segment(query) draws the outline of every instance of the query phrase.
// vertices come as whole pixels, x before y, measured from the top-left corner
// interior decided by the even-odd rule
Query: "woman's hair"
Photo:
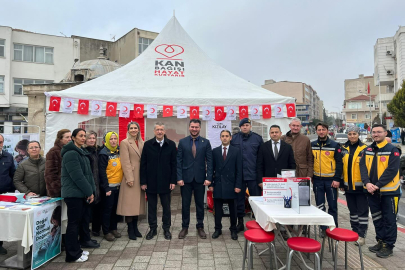
[[[59,226],[61,226],[61,206],[57,206],[54,210],[52,214],[52,219],[56,220],[57,221]]]
[[[15,150],[17,153],[18,151],[17,149],[21,150],[26,151],[29,143],[29,140],[25,139],[24,139],[20,141],[19,141],[15,147],[14,151]]]
[[[127,127],[127,131],[129,131],[131,125],[136,125],[138,127],[138,131],[139,131],[137,135],[136,140],[139,140],[140,136],[141,138],[141,134],[140,125],[136,122],[132,121],[128,123]]]
[[[62,129],[58,131],[55,142],[56,143],[62,140],[65,133],[67,133],[72,132],[68,129]]]
[[[41,146],[39,142],[34,140],[33,141],[29,141],[29,143],[27,145],[27,150],[28,152],[29,145],[33,143],[37,143],[40,149],[41,149]]]
[[[75,129],[72,133],[72,137],[76,137],[77,135],[80,131],[84,131],[86,134],[86,131],[85,130],[81,128],[79,128]]]
[[[96,132],[91,130],[92,131],[86,132],[86,141],[91,137],[89,136],[94,135],[96,139],[97,140],[97,134]],[[97,141],[95,143],[95,148],[97,145]],[[89,146],[85,144],[84,147],[88,147]]]

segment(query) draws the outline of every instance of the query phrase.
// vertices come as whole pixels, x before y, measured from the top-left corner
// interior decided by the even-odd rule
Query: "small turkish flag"
[[[197,106],[190,106],[189,111],[190,109],[190,119],[199,119],[199,107]]]
[[[79,114],[88,115],[89,111],[89,100],[79,100],[78,104],[78,109],[77,113]]]
[[[215,121],[223,121],[225,119],[226,115],[226,113],[224,111],[224,106],[216,106],[215,109]]]
[[[55,111],[59,112],[60,108],[61,101],[61,97],[50,97],[49,109],[47,110],[51,111]]]
[[[163,117],[169,117],[173,116],[173,106],[163,106]]]
[[[370,94],[370,83],[368,83],[367,93]]]
[[[241,119],[248,118],[248,106],[239,106],[239,118]]]
[[[134,117],[137,118],[143,118],[144,109],[144,105],[142,104],[135,104],[134,107]]]
[[[295,104],[293,103],[288,103],[287,105],[286,103],[287,113],[287,117],[296,117],[296,113]]]
[[[117,107],[117,103],[113,102],[107,102],[106,107],[106,114],[104,114],[108,117],[115,117],[116,115]]]
[[[267,119],[271,118],[271,105],[262,105],[262,114],[264,119]]]

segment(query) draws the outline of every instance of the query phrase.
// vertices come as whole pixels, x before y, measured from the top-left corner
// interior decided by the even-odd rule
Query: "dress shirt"
[[[160,143],[160,146],[161,148],[164,142],[164,138],[163,137],[162,141],[160,141],[156,139],[156,141],[159,145]]]
[[[224,147],[226,147],[226,155],[228,155],[229,147],[231,145],[223,146],[225,145],[221,145],[222,151],[222,156],[224,153]]]
[[[280,145],[281,143],[280,142],[282,141],[278,140],[277,147],[278,153],[280,153]],[[274,152],[275,148],[274,150],[275,145],[275,141],[272,140],[272,149],[274,154],[275,150]]]

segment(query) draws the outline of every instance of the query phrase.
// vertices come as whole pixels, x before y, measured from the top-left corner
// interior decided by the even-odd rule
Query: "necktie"
[[[277,146],[278,142],[274,142],[274,156],[275,160],[277,160],[278,154],[278,150]]]
[[[163,141],[161,141],[159,142],[160,146],[161,147],[162,147]]]
[[[226,159],[226,155],[227,157],[226,150],[228,148],[224,147],[223,150],[224,150],[223,155],[224,162]]]
[[[196,155],[196,147],[195,140],[197,139],[193,138],[192,151],[193,156],[195,159]]]

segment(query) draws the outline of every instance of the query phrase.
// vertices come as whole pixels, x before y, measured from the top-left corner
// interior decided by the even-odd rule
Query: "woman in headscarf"
[[[361,179],[359,162],[367,145],[363,144],[359,139],[359,127],[355,126],[350,126],[347,128],[348,136],[348,141],[342,146],[343,164],[343,177],[346,199],[350,214],[350,221],[352,229],[355,232],[360,236],[358,241],[360,245],[364,245],[368,226],[368,201],[366,195],[363,190],[363,183]]]
[[[144,143],[142,139],[139,124],[135,122],[130,122],[127,126],[127,138],[122,141],[120,147],[120,157],[124,176],[120,190],[117,210],[117,214],[120,215],[125,216],[125,220],[128,226],[128,233],[129,239],[134,240],[142,236],[138,229],[138,216],[145,213],[145,192],[140,189],[140,161]]]
[[[121,234],[117,230],[118,217],[116,213],[120,186],[123,176],[118,145],[118,133],[110,131],[106,133],[103,140],[105,147],[100,151],[98,160],[99,168],[100,186],[103,204],[103,210],[102,227],[104,238],[108,241],[112,241],[116,238],[120,238]]]

